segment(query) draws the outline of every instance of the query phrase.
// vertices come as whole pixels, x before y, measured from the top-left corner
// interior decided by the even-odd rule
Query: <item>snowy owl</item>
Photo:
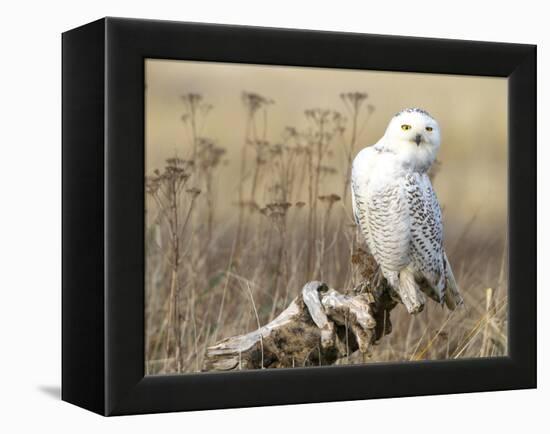
[[[440,129],[436,120],[425,111],[417,108],[408,108],[396,114],[391,120],[382,138],[373,146],[367,147],[360,151],[353,162],[351,178],[352,202],[354,217],[366,241],[369,250],[390,286],[397,292],[409,313],[418,313],[424,308],[425,294],[451,309],[463,303],[443,246],[443,230],[440,206],[427,173],[435,159],[440,145]]]

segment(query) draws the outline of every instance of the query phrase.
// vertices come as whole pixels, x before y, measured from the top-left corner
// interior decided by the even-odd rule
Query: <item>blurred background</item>
[[[146,353],[148,374],[200,371],[206,347],[226,336],[248,332],[279,314],[307,280],[320,279],[341,290],[351,289],[360,278],[349,258],[364,244],[355,229],[351,215],[348,177],[350,161],[361,148],[376,143],[392,116],[405,107],[421,107],[438,120],[442,130],[442,144],[433,180],[444,213],[445,247],[468,305],[459,313],[449,313],[433,305],[414,318],[399,309],[394,315],[394,331],[373,352],[372,361],[491,356],[507,353],[506,320],[507,126],[507,80],[502,78],[157,60],[146,60],[146,140],[147,212]]]

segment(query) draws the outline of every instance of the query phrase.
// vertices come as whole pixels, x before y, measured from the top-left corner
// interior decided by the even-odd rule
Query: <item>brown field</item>
[[[225,337],[249,332],[275,318],[311,279],[321,280],[342,291],[353,288],[361,279],[350,257],[364,245],[351,216],[348,173],[352,158],[364,146],[376,142],[393,113],[409,105],[421,106],[431,112],[442,124],[444,138],[434,182],[444,213],[446,250],[465,300],[465,308],[451,312],[430,301],[422,313],[411,317],[401,305],[392,312],[393,332],[373,347],[369,357],[372,362],[503,356],[507,351],[506,190],[506,82],[499,79],[363,72],[158,61],[148,61],[146,100],[146,369],[147,375],[201,371],[206,348]],[[296,83],[303,83],[299,94],[289,88]],[[352,363],[358,359],[353,355],[339,363]]]

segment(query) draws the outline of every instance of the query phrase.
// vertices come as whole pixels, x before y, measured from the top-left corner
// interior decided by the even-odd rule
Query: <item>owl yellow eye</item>
[[[428,126],[427,128],[426,126],[426,131],[430,132],[434,129],[433,128]]]
[[[411,129],[411,125],[406,124],[402,124],[404,125],[401,125],[401,129],[404,130],[409,130]]]

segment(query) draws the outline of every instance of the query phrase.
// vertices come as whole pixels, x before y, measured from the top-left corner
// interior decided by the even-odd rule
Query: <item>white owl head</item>
[[[391,150],[407,159],[411,160],[411,163],[418,165],[431,165],[435,158],[440,145],[441,138],[439,125],[435,119],[427,112],[418,108],[407,108],[396,114],[391,120],[386,130],[384,137],[384,147]]]

